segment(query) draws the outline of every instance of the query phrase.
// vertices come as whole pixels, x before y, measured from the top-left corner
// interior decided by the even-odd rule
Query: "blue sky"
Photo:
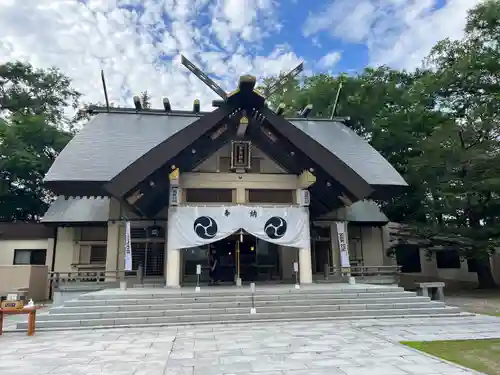
[[[74,87],[84,94],[83,100],[89,102],[102,101],[99,72],[104,69],[112,102],[122,105],[132,105],[131,96],[147,89],[153,96],[153,104],[160,106],[162,96],[168,96],[174,107],[189,108],[195,98],[201,98],[203,109],[208,109],[215,95],[180,65],[180,54],[185,55],[205,70],[227,90],[233,89],[239,75],[249,73],[260,78],[289,70],[304,60],[306,74],[323,71],[333,73],[361,71],[364,67],[384,64],[396,68],[415,69],[437,41],[444,38],[458,38],[462,37],[467,11],[481,0],[199,0],[22,0],[0,0],[0,22],[3,36],[0,40],[0,62],[19,59],[30,62],[37,67],[57,67],[72,79]]]

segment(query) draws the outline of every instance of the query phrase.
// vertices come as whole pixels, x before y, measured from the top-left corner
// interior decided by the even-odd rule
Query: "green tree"
[[[310,103],[314,106],[313,115],[326,116],[330,113],[337,88],[341,80],[344,85],[338,106],[338,114],[351,117],[347,124],[359,134],[366,137],[396,168],[411,185],[402,195],[382,204],[391,220],[408,224],[400,241],[417,240],[430,251],[458,250],[462,256],[475,261],[480,287],[495,287],[488,256],[500,245],[500,146],[499,142],[500,82],[500,1],[486,1],[471,11],[468,16],[465,38],[459,41],[444,40],[436,45],[426,62],[428,68],[411,72],[397,71],[387,67],[369,68],[356,75],[334,77],[323,74],[307,77],[291,91],[272,98],[274,103],[285,102],[290,114]]]
[[[428,91],[438,98],[439,110],[453,120],[438,129],[432,139],[427,142],[427,149],[421,160],[421,171],[430,168],[422,166],[438,160],[444,165],[438,174],[429,171],[427,181],[434,186],[438,194],[434,198],[436,215],[439,220],[421,231],[421,237],[428,239],[427,243],[432,247],[451,248],[459,250],[464,257],[475,260],[480,287],[494,287],[495,283],[491,273],[489,256],[500,244],[499,212],[500,204],[500,144],[499,140],[500,84],[500,1],[485,1],[469,12],[465,37],[460,41],[443,40],[436,45],[426,62],[434,69],[435,82],[429,82]]]
[[[15,62],[0,65],[0,113],[3,117],[0,121],[0,221],[25,220],[36,220],[45,212],[52,195],[42,187],[42,180],[57,155],[72,137],[72,119],[66,115],[68,107],[76,108],[80,94],[71,88],[70,80],[56,69],[43,70],[34,68],[29,64]]]
[[[71,87],[71,81],[58,70],[54,68],[45,70],[39,69],[35,69],[31,64],[20,62],[10,62],[0,66],[0,114],[4,115],[10,113],[25,115],[43,115],[49,123],[59,126],[70,124],[70,119],[64,114],[68,107],[76,109],[78,105],[79,93]]]
[[[330,117],[340,83],[343,85],[338,102],[336,114],[340,116],[350,116],[346,124],[360,135],[366,137],[404,176],[411,186],[402,195],[388,202],[383,202],[385,211],[394,222],[426,221],[426,210],[421,204],[426,195],[421,179],[411,166],[412,158],[417,157],[421,151],[420,144],[432,134],[435,126],[443,117],[434,111],[435,99],[426,94],[426,81],[431,79],[431,72],[421,71],[411,73],[399,71],[384,67],[366,69],[357,75],[342,75],[335,77],[325,74],[314,75],[304,79],[303,83],[294,85],[292,90],[288,90],[279,97],[273,98],[275,104],[280,102],[285,103],[289,115],[294,114],[308,104],[313,104],[313,111],[310,117]]]
[[[49,193],[43,188],[42,183],[43,178],[58,154],[71,138],[71,133],[63,131],[49,124],[42,116],[24,115],[15,115],[8,121],[0,121],[0,221],[35,220],[45,213],[51,198]]]
[[[151,107],[151,96],[148,92],[147,90],[143,92],[142,92],[140,96],[141,103],[143,108],[148,109],[152,108]]]

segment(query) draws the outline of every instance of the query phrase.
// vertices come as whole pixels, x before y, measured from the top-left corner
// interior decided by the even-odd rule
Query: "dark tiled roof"
[[[350,222],[357,223],[369,223],[386,224],[390,221],[385,214],[381,210],[377,204],[373,201],[369,200],[362,200],[364,201],[359,201],[346,208],[345,219]],[[319,221],[324,220],[333,220],[337,219],[336,213],[331,213],[323,216],[318,219]]]
[[[366,181],[371,185],[386,185],[407,186],[407,184],[401,176],[387,160],[364,139],[340,122],[336,122],[307,120],[297,120],[295,119],[290,121],[292,124],[315,140],[346,163],[352,169]]]
[[[42,220],[42,223],[48,224],[53,223],[76,223],[107,222],[109,217],[109,210],[110,202],[109,198],[70,198],[58,197],[51,205]]]
[[[383,223],[385,224],[389,222],[389,220],[376,203],[368,200],[356,202],[346,209],[346,217],[347,221],[351,222],[364,223]]]
[[[191,115],[163,115],[124,113],[102,113],[95,116],[70,142],[57,158],[45,177],[45,182],[66,181],[97,181],[108,182],[136,160],[159,144],[195,121],[199,117]],[[371,185],[379,185],[406,186],[407,184],[395,169],[366,141],[340,122],[292,119],[291,123],[345,162],[351,168]]]
[[[133,162],[163,141],[199,118],[195,116],[171,116],[131,114],[106,113],[97,115],[89,121],[69,143],[58,156],[45,177],[45,182],[62,181],[109,181]]]
[[[46,239],[54,237],[54,230],[48,227],[42,223],[34,222],[0,222],[0,241],[5,240],[23,240]]]

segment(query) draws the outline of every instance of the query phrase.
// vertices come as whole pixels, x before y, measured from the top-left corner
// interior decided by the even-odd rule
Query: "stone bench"
[[[419,295],[429,297],[433,300],[440,300],[440,301],[444,300],[444,291],[445,283],[443,282],[424,282],[422,283],[416,283],[416,284],[419,289]],[[430,290],[430,295],[429,293]]]

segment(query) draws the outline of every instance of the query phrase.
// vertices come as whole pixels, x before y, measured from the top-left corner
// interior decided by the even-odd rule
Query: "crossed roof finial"
[[[181,63],[194,74],[226,102],[229,97],[239,92],[254,92],[266,99],[277,91],[286,84],[289,80],[293,78],[303,71],[303,62],[286,74],[282,76],[272,85],[268,89],[265,96],[259,93],[255,89],[256,77],[251,75],[244,75],[240,76],[238,88],[229,94],[225,92],[222,88],[205,73],[184,56],[181,54]]]

